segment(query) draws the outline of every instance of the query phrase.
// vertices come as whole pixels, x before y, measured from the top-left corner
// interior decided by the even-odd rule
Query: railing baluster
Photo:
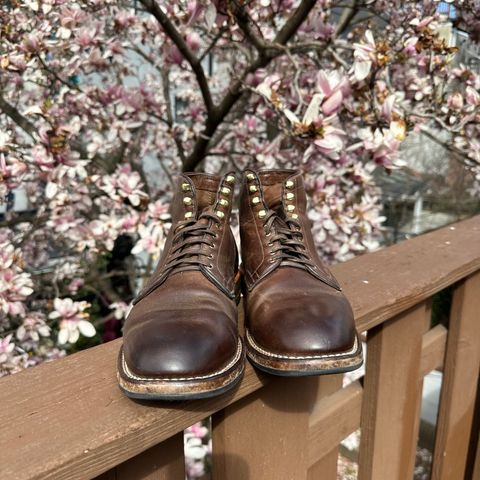
[[[404,480],[413,478],[414,454],[417,443],[418,427],[418,414],[422,380],[419,375],[422,343],[429,311],[424,302],[417,306],[369,331],[367,343],[367,362],[362,409],[361,438],[359,457],[359,480]]]
[[[337,476],[338,450],[339,450],[337,442],[334,441],[329,443],[329,449],[324,452],[325,454],[322,458],[309,467],[307,478],[309,480],[319,480],[317,479],[327,480],[331,479],[336,480]],[[342,386],[343,375],[331,375],[329,376],[322,376],[319,380],[319,387],[318,400],[331,394],[339,390]],[[309,434],[309,453],[311,446],[311,439]],[[315,413],[313,412],[310,419],[310,425]]]
[[[480,316],[480,273],[476,273],[456,286],[453,297],[447,341],[442,388],[437,425],[437,430],[432,471],[432,480],[450,480],[463,479],[464,474],[474,408],[480,360],[480,342],[479,338]]]
[[[213,479],[218,480],[236,480],[272,478],[276,480],[303,480],[307,479],[308,459],[308,426],[310,414],[317,399],[318,377],[287,378],[277,377],[260,390],[213,415]]]

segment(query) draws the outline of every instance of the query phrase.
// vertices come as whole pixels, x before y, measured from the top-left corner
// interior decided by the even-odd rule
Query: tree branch
[[[254,60],[245,70],[241,75],[230,87],[228,92],[219,105],[207,117],[205,128],[197,140],[192,152],[187,158],[183,165],[183,171],[190,171],[195,169],[207,154],[210,140],[217,128],[223,121],[237,101],[244,95],[248,95],[251,93],[243,91],[243,84],[246,77],[250,74],[254,73],[257,69],[266,67],[272,59],[283,53],[281,49],[270,49],[266,46],[265,51]],[[302,0],[300,4],[278,33],[273,43],[279,45],[285,45],[294,35],[315,5],[317,0]]]
[[[12,120],[25,132],[34,140],[37,132],[35,126],[14,107],[7,102],[1,95],[0,97],[0,110],[2,111]]]
[[[453,154],[454,158],[456,157],[464,160],[464,164],[468,166],[477,166],[478,164],[473,160],[464,152],[457,148],[447,142],[440,139],[425,127],[421,127],[421,133],[437,144],[444,148],[444,149]]]
[[[184,39],[165,13],[161,9],[155,0],[140,0],[145,7],[156,19],[160,24],[168,36],[174,43],[190,65],[197,79],[206,108],[207,114],[211,113],[214,107],[206,76],[200,61],[187,45]]]
[[[232,12],[237,22],[237,24],[244,34],[246,39],[255,47],[261,57],[263,55],[266,49],[266,44],[262,37],[257,36],[251,27],[251,23],[255,23],[253,21],[241,4],[237,1],[232,1]],[[261,34],[260,30],[257,26],[260,34]]]
[[[336,32],[336,36],[339,36],[346,30],[357,13],[357,0],[353,0],[351,3],[351,6],[344,8],[341,16],[337,25]]]
[[[54,77],[57,81],[71,89],[77,90],[78,92],[82,92],[82,90],[76,85],[60,77],[54,70],[50,69],[50,68],[41,57],[40,55],[36,55],[36,57],[46,71],[48,73]]]
[[[200,63],[210,52],[212,50],[223,35],[227,29],[227,27],[226,26],[222,26],[209,45],[201,55],[200,55],[199,59]]]

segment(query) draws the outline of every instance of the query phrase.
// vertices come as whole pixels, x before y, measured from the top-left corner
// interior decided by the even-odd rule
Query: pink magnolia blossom
[[[106,176],[100,179],[99,188],[106,192],[110,197],[119,201],[123,199],[128,199],[133,206],[138,206],[142,198],[146,198],[147,194],[142,189],[143,185],[141,181],[140,176],[137,172],[132,172],[130,165],[126,165],[118,168],[115,173],[109,176]]]
[[[464,102],[462,94],[458,92],[457,92],[450,95],[449,96],[447,100],[447,103],[450,108],[454,110],[460,110],[463,108]]]
[[[58,320],[59,326],[58,340],[59,344],[74,343],[79,339],[80,333],[87,337],[93,337],[96,332],[95,327],[86,319],[90,317],[86,311],[91,305],[85,301],[75,302],[70,298],[54,298],[54,310],[49,314],[49,318],[53,320]]]
[[[22,255],[19,249],[15,249],[12,244],[2,243],[0,245],[0,320],[6,316],[25,315],[25,301],[33,292],[33,282],[29,273],[22,270],[23,262]]]
[[[355,80],[360,82],[366,78],[369,74],[376,57],[376,46],[372,31],[370,30],[366,30],[364,40],[360,43],[354,43],[354,54],[353,75]]]

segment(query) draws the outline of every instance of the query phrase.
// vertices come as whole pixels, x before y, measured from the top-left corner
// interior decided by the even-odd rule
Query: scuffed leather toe
[[[355,330],[352,310],[346,298],[339,292],[313,279],[309,274],[298,269],[289,269],[289,288],[285,290],[285,281],[286,269],[280,269],[262,282],[262,288],[256,291],[262,294],[256,298],[256,292],[252,292],[249,302],[250,308],[248,312],[250,332],[257,344],[269,351],[287,355],[318,355],[349,350],[355,342]]]
[[[132,373],[148,377],[192,377],[212,374],[224,367],[235,355],[238,343],[232,322],[217,312],[203,312],[209,321],[204,320],[186,312],[178,319],[180,311],[170,312],[162,311],[148,319],[136,322],[136,327],[130,330],[124,344],[124,350],[125,360]]]

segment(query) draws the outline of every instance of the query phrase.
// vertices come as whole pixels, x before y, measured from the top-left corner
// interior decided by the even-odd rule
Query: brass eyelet
[[[228,175],[225,180],[225,182],[232,184],[235,182],[235,176],[231,175]]]
[[[255,179],[255,175],[252,173],[247,173],[246,176],[246,178],[250,181],[254,180]]]
[[[285,183],[285,187],[289,189],[292,189],[294,186],[294,182],[291,180],[287,180]]]

